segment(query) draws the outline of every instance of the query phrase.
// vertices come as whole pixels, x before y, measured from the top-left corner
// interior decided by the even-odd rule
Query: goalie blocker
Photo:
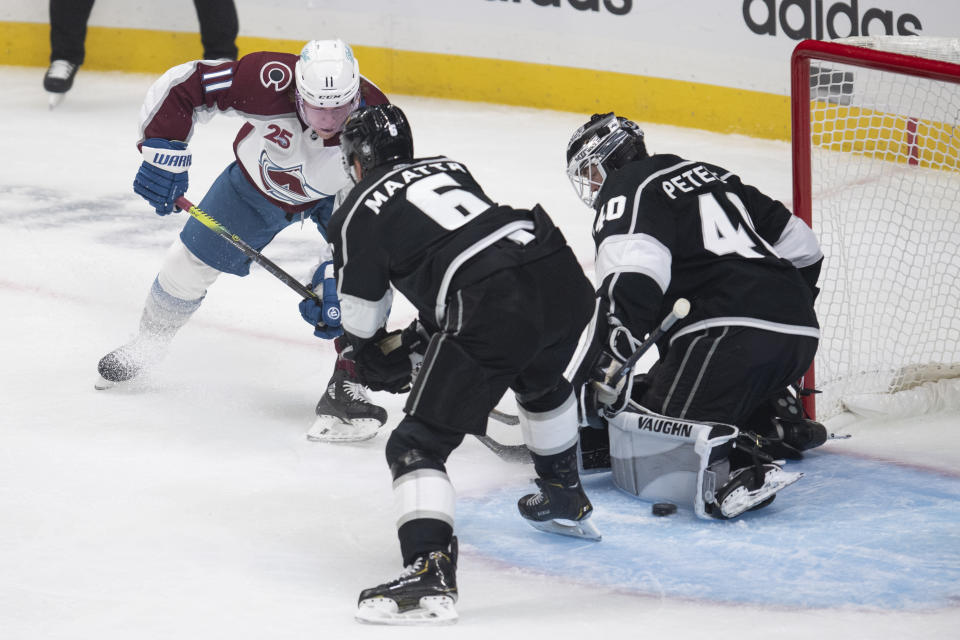
[[[631,402],[631,409],[608,417],[610,448],[610,462],[614,484],[623,491],[652,502],[666,501],[693,508],[698,517],[727,519],[736,517],[748,510],[762,507],[772,502],[777,492],[800,479],[803,474],[786,472],[758,449],[734,426],[717,423],[705,423],[673,418],[650,412]]]

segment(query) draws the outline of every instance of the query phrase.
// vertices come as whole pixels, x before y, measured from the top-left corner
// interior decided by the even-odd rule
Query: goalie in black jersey
[[[782,205],[719,166],[666,154],[648,155],[642,130],[632,121],[611,113],[595,115],[574,133],[567,147],[568,176],[581,200],[595,210],[596,280],[598,303],[585,346],[574,361],[574,380],[584,412],[581,420],[601,429],[583,428],[582,445],[585,467],[606,465],[607,435],[613,448],[614,481],[623,488],[649,499],[692,499],[699,516],[728,518],[769,503],[778,490],[798,479],[800,474],[788,474],[772,461],[824,443],[827,434],[823,426],[803,418],[797,398],[786,390],[808,369],[818,345],[819,328],[813,305],[823,255],[811,230]],[[636,348],[681,297],[689,300],[692,310],[657,342],[661,358],[645,376],[625,376],[618,401],[607,407],[595,401],[593,380],[601,381]],[[738,429],[753,433],[751,438],[738,437]]]
[[[576,455],[578,432],[575,397],[563,371],[590,319],[593,290],[562,234],[539,204],[528,211],[492,202],[463,165],[446,157],[414,158],[411,131],[403,111],[391,104],[359,109],[346,123],[340,137],[345,167],[357,183],[328,223],[345,334],[360,379],[373,389],[409,393],[404,410],[406,414],[387,441],[385,454],[392,473],[399,540],[405,569],[398,579],[361,592],[357,617],[362,621],[392,624],[451,621],[456,618],[456,539],[453,535],[455,492],[444,466],[449,455],[468,434],[485,434],[488,415],[508,388],[516,393],[523,436],[536,468],[539,491],[519,499],[520,514],[538,529],[599,540],[597,529],[587,520],[593,509],[580,483]],[[404,331],[385,331],[395,287],[418,310],[418,320]],[[424,353],[416,380],[412,380],[411,355]]]

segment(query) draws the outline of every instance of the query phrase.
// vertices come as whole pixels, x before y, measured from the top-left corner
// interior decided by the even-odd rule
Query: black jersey
[[[596,245],[596,279],[602,309],[625,324],[638,339],[650,331],[669,311],[678,297],[690,299],[692,313],[672,330],[670,338],[716,326],[745,326],[818,338],[819,330],[813,307],[813,293],[797,269],[815,265],[818,272],[822,255],[813,233],[779,202],[742,183],[739,177],[715,165],[683,159],[673,155],[655,155],[629,163],[608,177],[598,195],[593,233]]]
[[[364,175],[330,219],[327,236],[332,245],[345,332],[356,341],[372,337],[387,321],[392,299],[392,284],[418,309],[421,320],[434,330],[441,327],[450,294],[499,270],[537,260],[563,248],[566,241],[539,206],[528,212],[494,203],[479,186],[465,166],[442,156],[380,166]]]

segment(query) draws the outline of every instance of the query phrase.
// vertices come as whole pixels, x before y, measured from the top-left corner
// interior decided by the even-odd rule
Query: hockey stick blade
[[[503,444],[486,435],[475,435],[476,438],[485,446],[503,460],[510,462],[531,462],[530,452],[524,444],[512,445]]]
[[[514,426],[519,424],[519,417],[493,408],[489,415],[490,418],[504,424]]]

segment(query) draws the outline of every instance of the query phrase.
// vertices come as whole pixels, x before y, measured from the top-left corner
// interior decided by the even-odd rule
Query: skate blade
[[[454,600],[448,596],[423,596],[419,602],[419,607],[400,613],[395,601],[385,597],[367,599],[360,602],[355,617],[357,621],[367,624],[406,626],[423,625],[445,625],[454,624],[458,619],[458,614],[454,606]]]
[[[307,439],[314,442],[331,442],[338,443],[359,442],[371,439],[376,435],[381,425],[379,421],[371,419],[358,419],[351,422],[345,422],[335,416],[323,415],[317,417],[306,435]]]
[[[48,108],[51,110],[57,107],[63,100],[66,94],[64,93],[56,93],[48,92]]]
[[[804,475],[802,472],[792,473],[781,471],[772,478],[766,477],[764,486],[752,493],[744,488],[735,491],[723,501],[720,511],[724,518],[729,519],[734,518],[766,500],[784,488],[798,481]]]
[[[93,385],[96,390],[104,390],[112,388],[122,383],[108,380],[102,376],[98,376],[98,378]]]
[[[555,519],[546,521],[526,520],[530,525],[539,530],[549,533],[585,539],[598,541],[602,539],[601,534],[595,525],[588,519],[577,521]]]

